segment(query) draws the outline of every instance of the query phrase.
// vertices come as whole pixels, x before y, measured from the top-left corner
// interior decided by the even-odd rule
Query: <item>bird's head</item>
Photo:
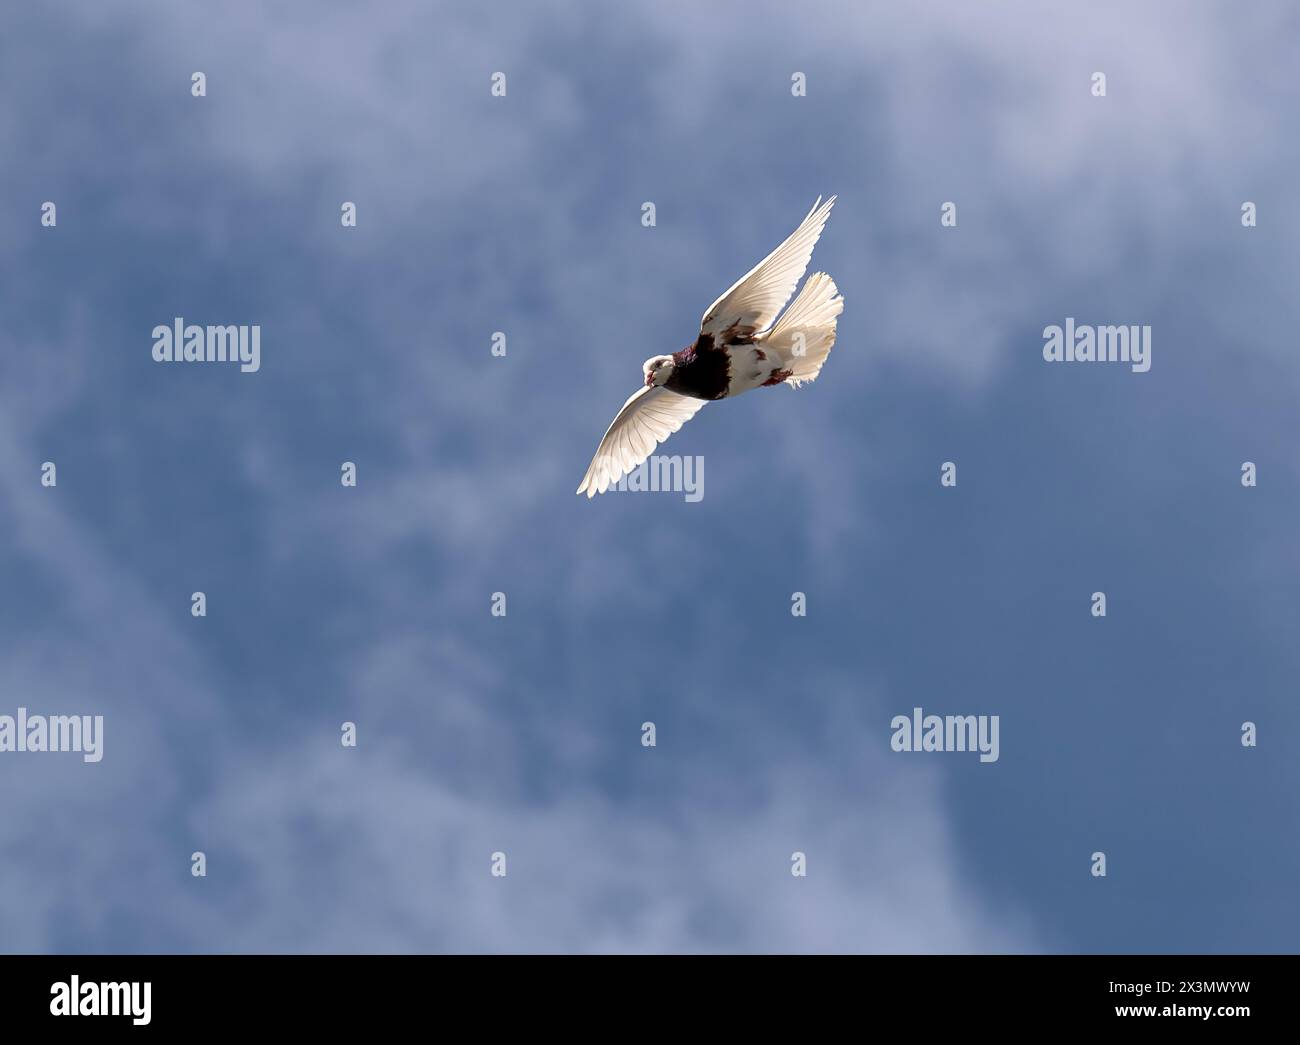
[[[663,386],[670,378],[674,369],[674,358],[670,355],[660,355],[649,358],[643,365],[646,387]]]

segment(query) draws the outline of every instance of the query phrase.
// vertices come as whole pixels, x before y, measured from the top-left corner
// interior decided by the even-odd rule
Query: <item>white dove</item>
[[[704,312],[697,341],[677,353],[650,357],[643,365],[644,385],[629,397],[604,435],[577,492],[594,498],[646,460],[658,446],[710,401],[732,397],[755,388],[785,383],[795,387],[816,379],[835,341],[837,320],[844,302],[829,274],[813,273],[787,310],[781,312],[805,272],[836,197],[832,196],[823,203],[820,197],[793,234],[721,296]]]

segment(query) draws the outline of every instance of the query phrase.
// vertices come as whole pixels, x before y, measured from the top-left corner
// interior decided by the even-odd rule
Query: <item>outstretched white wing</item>
[[[577,493],[586,492],[589,498],[604,492],[624,475],[634,469],[650,456],[658,445],[690,419],[705,405],[706,400],[683,396],[662,387],[644,387],[629,397],[603,437]]]
[[[718,336],[728,331],[741,334],[753,334],[767,329],[787,302],[805,272],[836,197],[832,196],[823,203],[819,198],[803,221],[790,237],[713,303],[701,319],[701,333]]]

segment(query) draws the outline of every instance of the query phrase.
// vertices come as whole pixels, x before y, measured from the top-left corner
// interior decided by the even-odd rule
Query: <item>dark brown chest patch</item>
[[[679,394],[705,400],[713,400],[725,397],[730,381],[730,361],[728,352],[724,349],[715,347],[712,335],[702,334],[696,343],[674,354],[674,371],[664,386]]]

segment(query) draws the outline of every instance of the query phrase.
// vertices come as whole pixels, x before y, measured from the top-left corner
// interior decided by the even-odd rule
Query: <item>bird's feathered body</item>
[[[784,383],[794,387],[815,380],[835,340],[836,322],[844,304],[832,279],[822,272],[809,277],[790,307],[781,312],[804,273],[835,199],[818,200],[793,235],[715,301],[704,315],[696,342],[673,355],[652,357],[644,363],[645,386],[629,398],[605,434],[577,493],[600,494],[637,466],[708,401],[732,397],[755,388]]]

